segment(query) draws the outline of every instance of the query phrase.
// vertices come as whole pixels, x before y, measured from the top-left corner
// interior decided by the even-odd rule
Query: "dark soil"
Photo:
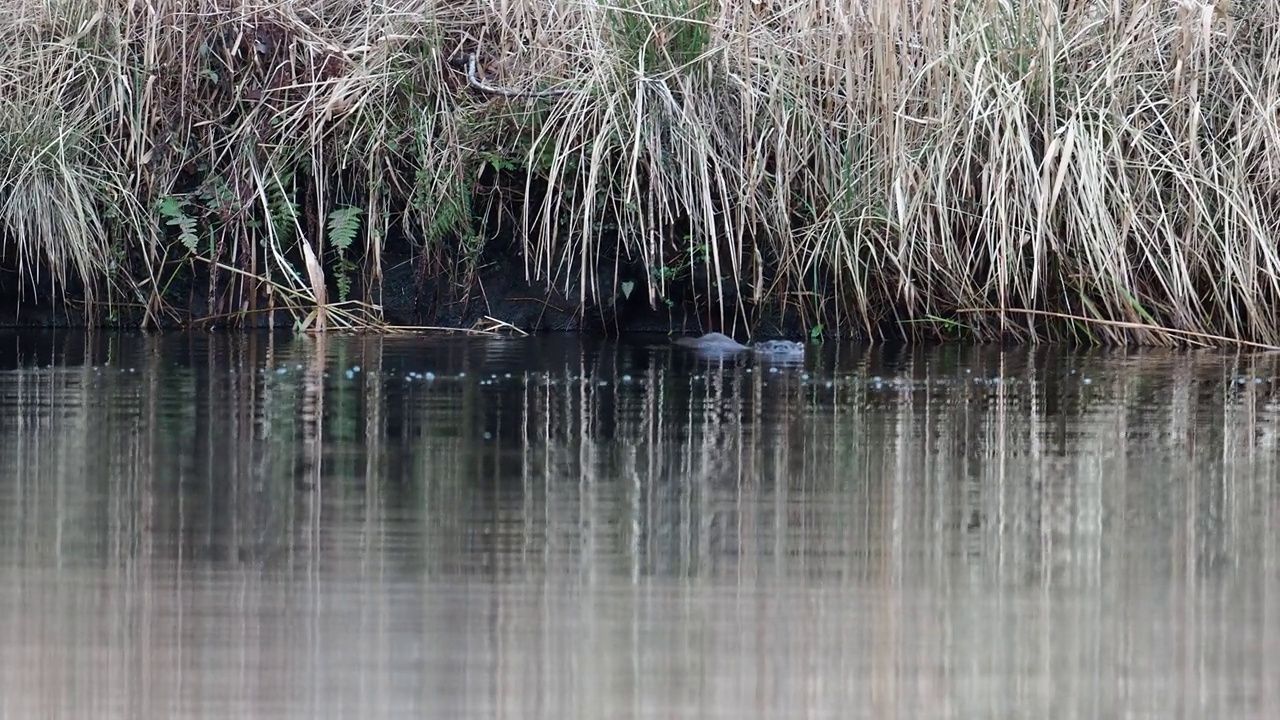
[[[512,242],[496,242],[487,247],[469,275],[453,264],[431,261],[407,247],[385,254],[382,285],[368,294],[382,306],[384,319],[393,325],[466,329],[502,321],[525,331],[568,331],[608,335],[641,332],[696,334],[717,330],[740,336],[748,329],[754,335],[803,337],[807,331],[798,317],[775,308],[745,307],[751,328],[732,307],[737,298],[727,293],[725,316],[734,327],[720,327],[720,312],[708,301],[705,276],[668,279],[666,297],[650,303],[644,268],[613,258],[601,258],[595,289],[582,290],[577,277],[551,284],[526,280],[524,260]],[[200,263],[178,266],[165,297],[164,312],[146,315],[142,306],[114,300],[88,306],[80,286],[55,288],[46,280],[21,282],[15,266],[0,266],[0,328],[146,327],[161,328],[292,327],[292,317],[278,310],[273,321],[263,310],[247,314],[246,289],[223,273],[210,292],[210,279]],[[262,295],[253,304],[260,309],[267,305]]]

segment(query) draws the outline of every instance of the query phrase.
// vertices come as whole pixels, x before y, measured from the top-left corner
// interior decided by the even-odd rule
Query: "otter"
[[[803,358],[805,351],[804,343],[799,342],[780,340],[765,341],[754,345],[745,345],[721,333],[713,332],[697,337],[687,337],[677,338],[674,343],[701,353],[720,355],[735,354],[748,351],[771,360],[794,360]]]

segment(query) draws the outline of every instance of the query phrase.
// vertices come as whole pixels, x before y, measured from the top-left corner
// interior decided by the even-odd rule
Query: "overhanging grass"
[[[1280,344],[1280,116],[1280,1],[1253,3],[1230,12],[1194,3],[849,2],[741,3],[653,0],[398,3],[26,2],[0,2],[0,152],[0,239],[21,264],[163,312],[160,293],[193,256],[213,269],[207,300],[210,315],[286,307],[300,320],[319,302],[368,301],[347,323],[374,322],[387,242],[408,237],[425,272],[445,274],[466,293],[493,234],[518,228],[527,273],[587,305],[611,303],[624,273],[658,308],[684,286],[717,326],[751,325],[760,315],[791,311],[808,324],[848,333],[945,334],[958,326],[979,337],[1170,343],[1205,335]],[[318,289],[303,265],[308,252],[319,259],[332,290]]]

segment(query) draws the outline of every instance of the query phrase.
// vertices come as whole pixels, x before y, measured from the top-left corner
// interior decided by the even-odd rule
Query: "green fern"
[[[216,213],[225,214],[234,214],[240,211],[242,204],[235,192],[225,178],[219,175],[210,175],[202,184],[197,193],[205,206]]]
[[[334,276],[338,292],[338,302],[346,302],[352,298],[352,293],[354,285],[353,278],[360,268],[354,263],[345,257],[340,257],[336,263]]]
[[[198,246],[197,223],[196,219],[187,214],[185,210],[185,202],[170,194],[161,198],[158,202],[156,208],[159,214],[166,219],[165,224],[178,229],[178,240],[192,252],[195,252]]]
[[[364,210],[353,206],[345,206],[328,213],[328,239],[331,245],[344,252],[352,246],[360,228],[360,216]]]

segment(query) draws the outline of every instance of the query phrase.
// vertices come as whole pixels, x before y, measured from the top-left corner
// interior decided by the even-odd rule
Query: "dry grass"
[[[523,237],[527,272],[587,304],[608,302],[622,274],[639,283],[655,306],[671,298],[673,282],[693,286],[719,326],[751,325],[760,314],[798,313],[805,323],[847,333],[965,334],[1101,342],[1180,343],[1193,334],[1280,344],[1280,115],[1280,1],[1236,7],[1178,2],[790,2],[430,0],[373,6],[346,2],[1,2],[0,19],[0,236],[27,270],[79,278],[90,287],[136,288],[150,307],[190,254],[239,273],[212,273],[209,312],[256,311],[284,295],[316,298],[302,260],[305,243],[342,294],[358,287],[376,305],[386,243],[393,237],[413,237],[427,266],[467,286],[498,216]],[[474,52],[481,68],[469,84],[464,62]]]

